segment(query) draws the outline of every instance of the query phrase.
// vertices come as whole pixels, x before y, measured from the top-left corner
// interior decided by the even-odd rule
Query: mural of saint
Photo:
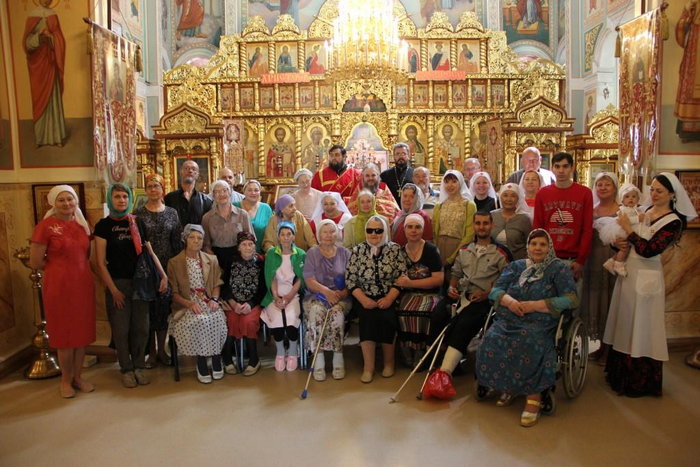
[[[541,0],[518,0],[517,8],[522,20],[522,26],[525,28],[529,28],[540,20],[542,19],[542,7]]]
[[[275,141],[272,142],[267,153],[267,165],[266,176],[272,178],[291,177],[296,171],[296,166],[294,152],[292,146],[286,139],[292,139],[287,137],[287,130],[283,127],[277,127],[274,132]]]
[[[435,52],[431,58],[431,69],[434,71],[446,71],[450,70],[449,51],[443,51],[443,44],[438,42],[435,46]]]
[[[441,130],[441,137],[437,142],[437,152],[439,159],[439,173],[443,174],[449,169],[456,168],[458,171],[461,166],[461,151],[458,143],[454,138],[454,127],[450,124],[445,124]]]
[[[177,28],[176,37],[178,40],[183,36],[188,37],[207,38],[207,36],[201,32],[201,27],[204,20],[204,8],[200,0],[176,0],[176,6],[181,8],[181,13]]]
[[[49,7],[53,0],[40,0],[38,6],[27,16],[22,42],[27,58],[31,93],[36,146],[49,145],[62,146],[66,137],[65,122],[62,99],[64,87],[64,79],[66,44],[56,12]]]
[[[268,68],[266,58],[260,46],[257,46],[251,58],[250,56],[248,69],[249,71],[248,75],[256,77],[268,72]]]
[[[413,44],[410,44],[408,51],[408,64],[410,73],[415,73],[418,71],[420,62],[419,57],[418,51],[416,49]]]
[[[244,171],[244,149],[241,140],[241,135],[240,122],[234,121],[225,122],[224,145],[224,162],[225,166],[231,169],[235,173],[239,173]]]
[[[700,120],[700,100],[698,90],[700,86],[700,56],[698,52],[700,45],[700,3],[691,0],[685,5],[675,29],[675,37],[677,42],[684,50],[679,69],[679,82],[674,111],[675,116],[681,120],[694,121]]]
[[[404,142],[408,144],[410,149],[411,154],[413,157],[413,166],[425,166],[425,158],[426,152],[423,145],[418,138],[418,130],[416,125],[410,124],[405,128],[405,136],[406,138]]]
[[[458,62],[457,69],[462,70],[468,73],[475,73],[479,71],[479,67],[478,58],[471,50],[468,44],[462,44],[460,52],[458,58]]]
[[[312,49],[312,51],[306,59],[305,62],[305,71],[311,74],[316,75],[320,75],[325,73],[325,68],[320,62],[320,58],[319,54],[321,46],[320,44],[315,44]]]
[[[307,168],[313,172],[316,172],[323,164],[324,157],[327,149],[323,144],[322,141],[324,134],[323,129],[317,126],[312,128],[309,135],[311,142],[302,149],[302,167]]]
[[[293,73],[297,72],[297,68],[295,66],[291,55],[289,50],[289,46],[284,45],[280,54],[277,60],[277,73]]]

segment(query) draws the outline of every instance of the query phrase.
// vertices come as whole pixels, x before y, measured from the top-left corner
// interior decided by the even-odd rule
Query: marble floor
[[[568,465],[700,466],[700,372],[683,365],[684,353],[674,353],[665,368],[664,397],[632,399],[617,396],[606,387],[601,367],[591,365],[584,392],[576,400],[567,400],[560,390],[556,415],[543,417],[537,426],[527,429],[518,426],[522,400],[506,408],[497,408],[493,401],[477,402],[472,396],[473,375],[455,377],[458,395],[453,401],[416,400],[420,376],[411,381],[397,403],[389,404],[389,399],[409,373],[403,369],[390,379],[378,377],[370,385],[359,382],[361,358],[358,346],[346,347],[348,375],[344,381],[311,382],[307,400],[298,398],[306,380],[306,372],[278,373],[272,368],[271,347],[265,348],[264,369],[253,377],[229,376],[208,386],[196,382],[192,362],[185,358],[182,382],[173,382],[171,369],[162,367],[149,371],[153,384],[135,389],[122,388],[115,363],[100,363],[85,371],[85,376],[97,385],[97,391],[68,400],[60,399],[57,380],[26,381],[17,373],[0,380],[0,466],[246,465],[365,466]]]

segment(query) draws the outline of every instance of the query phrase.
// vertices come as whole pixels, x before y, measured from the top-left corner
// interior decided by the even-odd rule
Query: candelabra
[[[46,331],[46,324],[42,296],[41,272],[30,267],[29,262],[29,247],[25,247],[14,251],[13,256],[21,261],[23,265],[31,270],[29,277],[39,303],[40,315],[40,323],[36,324],[37,330],[32,339],[32,343],[38,350],[38,354],[32,363],[25,372],[25,377],[29,379],[42,379],[54,377],[61,374],[60,368],[54,357],[49,352],[49,337]]]

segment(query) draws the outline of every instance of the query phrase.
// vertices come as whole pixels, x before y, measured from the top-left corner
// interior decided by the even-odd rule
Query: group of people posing
[[[493,306],[494,320],[478,350],[475,372],[480,385],[500,394],[498,405],[508,405],[517,395],[527,395],[520,424],[530,427],[537,422],[543,393],[554,385],[556,369],[555,329],[560,315],[578,308],[591,337],[605,343],[594,357],[606,362],[607,379],[617,392],[632,396],[661,394],[662,362],[668,358],[663,324],[664,294],[660,253],[678,242],[686,222],[697,215],[676,176],[662,172],[651,183],[651,206],[644,212],[627,197],[633,188],[619,188],[615,174],[599,173],[592,190],[573,181],[573,156],[563,152],[552,156],[552,173],[540,167],[541,157],[536,147],[524,150],[521,166],[497,192],[488,173],[480,170],[477,159],[466,159],[464,171],[448,170],[442,177],[439,193],[431,188],[429,171],[424,167],[411,168],[409,145],[400,143],[393,147],[394,166],[382,172],[372,163],[361,171],[347,166],[344,147],[332,146],[327,166],[314,174],[304,168],[295,174],[298,191],[278,198],[273,208],[261,201],[262,185],[250,179],[239,194],[232,188],[233,172],[223,168],[209,196],[194,189],[199,169],[193,160],[182,164],[179,189],[165,195],[164,179],[154,174],[146,177],[147,204],[131,214],[133,196],[129,187],[115,183],[107,191],[108,215],[91,230],[79,209],[76,193],[67,185],[54,186],[49,195],[51,209],[33,232],[30,260],[33,267],[45,270],[44,299],[51,345],[56,348],[63,371],[60,392],[66,399],[95,388],[80,375],[85,346],[95,340],[94,286],[90,270],[90,236],[94,237],[94,269],[105,285],[107,310],[124,386],[131,388],[150,383],[145,369],[170,362],[164,346],[168,334],[175,340],[180,354],[196,356],[196,378],[206,385],[229,374],[255,375],[261,368],[256,339],[262,322],[268,327],[276,346],[275,371],[292,371],[298,368],[300,353],[320,348],[312,375],[318,380],[345,378],[343,342],[349,320],[358,317],[363,366],[361,381],[369,384],[375,376],[376,348],[381,347],[382,377],[394,375],[396,353],[406,366],[413,366],[449,322],[440,368],[451,375]],[[452,302],[462,311],[451,317]],[[326,364],[325,351],[333,355],[330,366]]]

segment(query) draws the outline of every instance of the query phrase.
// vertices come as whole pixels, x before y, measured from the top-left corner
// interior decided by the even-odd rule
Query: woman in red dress
[[[90,247],[90,229],[78,205],[78,197],[73,188],[67,185],[58,185],[51,189],[48,195],[48,202],[52,206],[43,219],[35,228],[31,239],[30,264],[31,268],[44,270],[43,299],[50,345],[58,350],[58,359],[62,371],[60,392],[63,398],[75,398],[76,391],[91,392],[95,389],[93,384],[81,378],[81,373],[86,346],[95,341],[95,304],[93,279],[89,263]]]

